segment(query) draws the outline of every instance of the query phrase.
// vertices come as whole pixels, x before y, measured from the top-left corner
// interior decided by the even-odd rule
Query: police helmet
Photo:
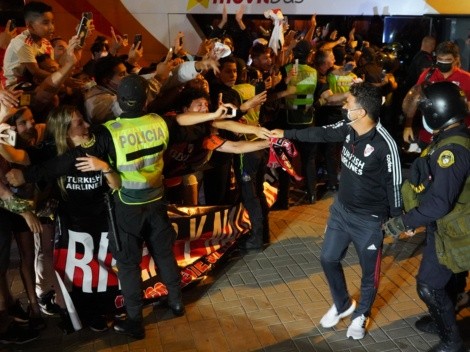
[[[140,76],[135,74],[131,74],[123,78],[120,83],[117,90],[118,100],[119,105],[123,112],[128,114],[137,116],[141,115],[145,106],[147,99],[148,83],[146,79]]]
[[[418,106],[428,126],[434,130],[439,130],[448,126],[465,118],[468,112],[466,95],[458,86],[451,82],[437,82],[424,88],[423,92],[423,96]]]

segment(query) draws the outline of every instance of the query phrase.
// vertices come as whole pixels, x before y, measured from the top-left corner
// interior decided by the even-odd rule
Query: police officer
[[[468,129],[462,122],[467,113],[467,104],[464,92],[451,82],[439,82],[426,87],[423,91],[424,96],[418,106],[423,115],[423,124],[427,130],[433,133],[433,141],[424,152],[422,156],[428,159],[428,170],[422,178],[423,181],[430,179],[433,181],[425,187],[425,183],[414,185],[419,195],[419,204],[407,213],[388,221],[384,227],[387,234],[397,236],[404,231],[409,236],[414,234],[413,229],[425,225],[427,237],[421,263],[417,277],[417,289],[419,297],[426,303],[431,317],[441,341],[429,351],[453,352],[464,351],[463,343],[458,330],[454,309],[454,304],[446,288],[453,275],[453,270],[441,263],[440,250],[436,250],[436,244],[449,242],[438,228],[436,222],[440,220],[454,208],[457,202],[461,203],[460,197],[468,186],[464,186],[470,174],[470,145]],[[421,163],[415,162],[412,167]],[[423,166],[419,172],[423,173]],[[446,258],[452,260],[457,258]]]
[[[317,86],[317,70],[309,65],[308,62],[313,51],[311,44],[306,40],[301,40],[292,50],[294,62],[289,64],[282,68],[284,78],[284,82],[288,81],[285,86],[279,89],[286,88],[286,90],[280,93],[277,97],[285,97],[285,109],[280,110],[279,128],[306,128],[313,125],[314,121],[314,114],[313,110],[314,98],[314,93]],[[305,178],[305,183],[307,202],[311,204],[315,203],[316,199],[316,168],[315,161],[317,150],[317,144],[304,141],[295,141],[295,146],[299,151],[301,159],[302,173]],[[289,203],[289,188],[290,178],[288,173],[280,168],[278,169],[279,181],[279,188],[277,201],[273,206],[273,210],[277,209],[282,210],[288,209]]]
[[[162,201],[163,193],[162,175],[163,163],[163,152],[166,148],[169,140],[167,125],[159,115],[144,113],[147,97],[148,85],[145,79],[137,75],[131,75],[124,78],[118,88],[118,101],[123,113],[117,119],[106,122],[105,126],[110,132],[115,149],[114,165],[122,180],[122,187],[114,196],[117,236],[109,236],[111,250],[116,261],[122,291],[125,301],[128,320],[117,322],[114,326],[115,331],[126,334],[138,339],[144,337],[142,309],[143,303],[140,265],[142,257],[142,246],[145,242],[159,270],[162,280],[168,291],[168,303],[175,315],[184,315],[184,307],[181,299],[180,274],[172,248],[177,236],[168,217],[166,204]],[[120,242],[120,251],[116,240]]]

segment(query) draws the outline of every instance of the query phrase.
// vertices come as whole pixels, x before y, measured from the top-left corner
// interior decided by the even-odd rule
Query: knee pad
[[[418,282],[417,287],[417,291],[418,295],[422,301],[428,305],[432,305],[435,306],[437,302],[436,301],[434,293],[434,290],[427,285],[422,283]]]

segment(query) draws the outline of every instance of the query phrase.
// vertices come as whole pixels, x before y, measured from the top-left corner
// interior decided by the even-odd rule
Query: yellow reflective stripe
[[[146,189],[151,188],[156,186],[154,185],[153,185],[148,182],[142,182],[134,181],[122,180],[122,187],[128,189]]]
[[[122,172],[137,171],[143,168],[151,165],[156,164],[158,158],[156,156],[152,156],[154,157],[144,159],[139,161],[132,164],[122,165],[117,165],[117,167],[118,171]]]

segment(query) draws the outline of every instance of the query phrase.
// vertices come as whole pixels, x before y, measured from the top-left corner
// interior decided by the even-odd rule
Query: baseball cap
[[[123,115],[126,116],[133,117],[142,115],[147,99],[148,83],[146,79],[140,76],[135,74],[131,74],[123,78],[120,83],[117,90],[118,98],[118,102],[120,107],[123,111]]]

